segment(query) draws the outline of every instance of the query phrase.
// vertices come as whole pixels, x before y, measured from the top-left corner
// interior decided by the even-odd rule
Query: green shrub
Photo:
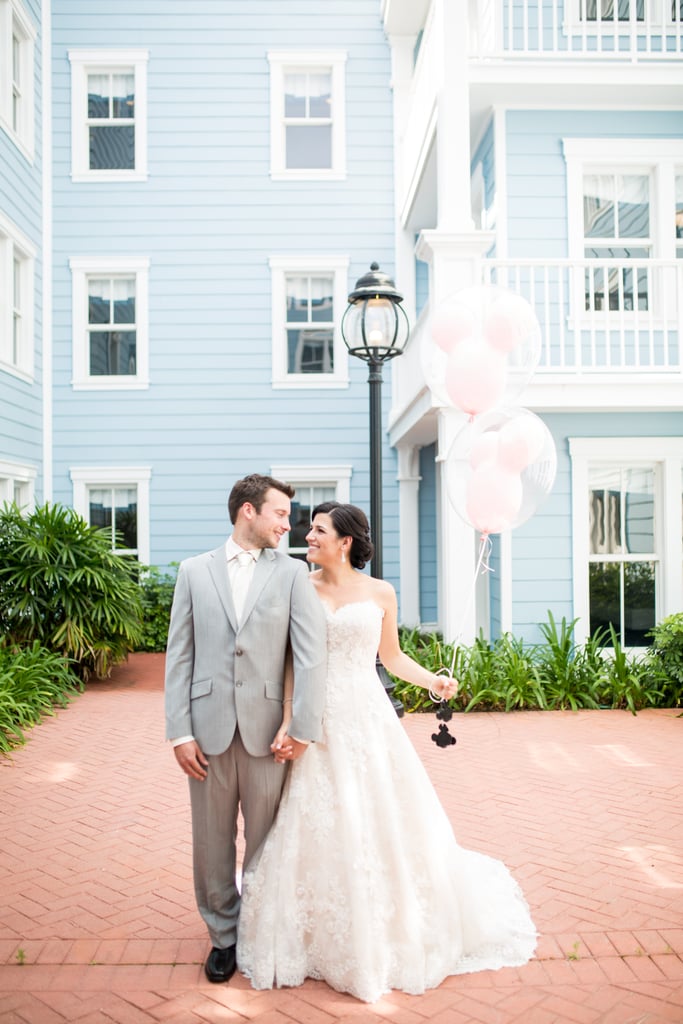
[[[0,753],[7,754],[13,748],[25,742],[25,731],[41,720],[43,716],[53,714],[55,706],[65,706],[84,686],[74,671],[70,662],[61,655],[42,648],[38,641],[34,641],[29,647],[17,648],[0,641]]]
[[[666,706],[680,707],[683,702],[683,613],[676,613],[665,618],[647,635],[653,637],[649,666],[653,683],[659,683]]]
[[[540,626],[544,640],[529,646],[507,633],[490,643],[481,634],[471,645],[458,647],[454,673],[460,682],[458,693],[449,703],[456,710],[571,709],[609,707],[627,709],[634,714],[642,708],[679,706],[683,700],[683,615],[669,617],[654,630],[655,642],[652,649],[632,654],[624,651],[613,627],[597,632],[581,645],[574,643],[575,621],[569,622],[564,618],[558,623],[548,611],[548,622]],[[432,671],[451,666],[454,649],[437,634],[420,634],[419,630],[401,629],[401,646],[409,655]],[[400,699],[407,711],[433,711],[435,705],[424,689],[397,680],[394,695]]]
[[[71,508],[46,504],[23,516],[16,505],[5,505],[0,512],[0,631],[12,646],[26,647],[37,641],[43,646],[73,661],[84,680],[93,672],[101,678],[137,644],[141,631],[141,609],[137,562],[112,552],[110,530],[91,527]]]
[[[165,652],[175,584],[176,573],[163,573],[156,567],[145,567],[140,574],[140,584],[142,611],[142,635],[136,646],[137,651]],[[172,563],[175,569],[178,563]]]

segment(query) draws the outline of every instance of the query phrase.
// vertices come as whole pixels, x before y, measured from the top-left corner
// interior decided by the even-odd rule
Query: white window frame
[[[0,369],[29,382],[33,380],[34,368],[34,286],[36,249],[24,234],[0,212]],[[15,260],[19,267],[18,283],[19,307],[15,305]],[[15,356],[15,329],[17,333],[17,351]]]
[[[574,0],[565,3],[565,19],[563,27],[563,33],[574,35],[581,33],[587,38],[612,39],[616,37],[637,37],[647,34],[651,36],[660,31],[668,32],[679,27],[680,19],[672,17],[672,0],[644,0],[643,7],[644,18],[639,21],[635,15],[623,20],[597,17],[593,21],[582,17],[582,12],[587,4],[587,0]],[[631,11],[637,12],[636,0],[631,0]],[[600,0],[598,0],[598,11],[600,6]]]
[[[36,468],[28,465],[6,461],[0,461],[0,508],[6,502],[10,503],[14,501],[25,511],[30,511],[34,508],[35,494],[35,482],[37,474]]]
[[[71,105],[72,181],[79,182],[143,181],[147,179],[147,72],[148,50],[133,50],[103,49],[99,50],[72,50],[68,52],[72,76]],[[129,69],[134,75],[135,112],[134,123],[135,155],[135,167],[130,169],[89,169],[88,95],[87,79],[89,73],[118,73]]]
[[[343,180],[346,176],[345,66],[347,55],[344,51],[319,50],[315,51],[272,51],[267,54],[270,67],[270,125],[271,179],[276,180]],[[330,168],[302,169],[288,169],[286,165],[286,141],[284,107],[284,80],[286,72],[297,70],[310,70],[315,68],[329,69],[332,81],[332,151]]]
[[[568,249],[570,260],[584,261],[583,181],[586,173],[644,173],[650,177],[650,219],[651,259],[674,263],[676,259],[676,237],[672,228],[675,212],[675,178],[683,163],[683,139],[626,139],[602,137],[593,138],[564,138],[562,144],[566,163],[567,185]],[[652,294],[649,298],[649,310],[656,321],[665,321],[673,315],[674,298],[669,285],[675,285],[671,268],[652,266]],[[576,321],[589,320],[599,317],[615,316],[627,322],[639,311],[608,310],[602,311],[586,310],[582,276],[577,273],[572,305],[572,315]]]
[[[290,388],[343,388],[349,385],[348,352],[342,338],[340,326],[343,312],[348,302],[348,278],[349,258],[342,256],[311,255],[307,256],[272,256],[269,261],[272,278],[271,288],[272,302],[272,386],[277,389]],[[333,276],[333,349],[334,371],[329,374],[288,374],[286,320],[286,278],[288,274],[319,275],[325,274]]]
[[[104,257],[71,258],[70,265],[72,273],[72,318],[73,328],[72,351],[72,386],[74,390],[140,390],[149,388],[149,258]],[[88,279],[94,276],[134,276],[136,280],[136,375],[89,375],[88,327]]]
[[[71,467],[70,473],[73,489],[73,509],[89,523],[89,500],[88,496],[90,488],[117,487],[135,487],[137,491],[137,529],[138,535],[137,560],[142,565],[150,565],[150,489],[151,467],[131,466],[127,467]]]
[[[34,111],[35,107],[34,55],[35,50],[36,30],[20,0],[0,0],[0,124],[31,163],[34,157],[35,137]],[[19,82],[15,83],[13,76],[13,41],[16,36],[19,44]],[[16,124],[15,119],[15,103],[16,107]]]
[[[273,478],[290,484],[296,490],[305,487],[335,487],[335,500],[347,504],[350,500],[350,482],[353,468],[349,465],[337,465],[333,464],[304,466],[295,464],[273,464],[270,473]],[[279,549],[285,552],[289,550],[289,533],[280,542]]]
[[[655,530],[658,577],[655,599],[656,624],[668,615],[679,611],[683,603],[683,544],[681,534],[681,503],[683,456],[683,437],[585,437],[569,439],[572,479],[573,565],[573,617],[578,619],[575,631],[576,643],[584,643],[590,634],[588,568],[590,557],[588,502],[589,466],[597,464],[632,466],[652,464],[655,468]]]

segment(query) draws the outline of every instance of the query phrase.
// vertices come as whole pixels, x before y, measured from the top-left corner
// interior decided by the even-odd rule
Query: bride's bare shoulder
[[[369,578],[368,583],[372,599],[376,601],[382,608],[389,608],[396,603],[396,595],[393,586],[387,581],[381,579]]]

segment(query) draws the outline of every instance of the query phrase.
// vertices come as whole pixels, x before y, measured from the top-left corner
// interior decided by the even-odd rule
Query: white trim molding
[[[0,0],[0,124],[31,164],[33,162],[35,146],[35,81],[34,62],[36,29],[20,0]],[[18,44],[16,52],[13,45],[16,38]]]
[[[272,300],[272,385],[274,389],[346,388],[349,382],[348,352],[342,338],[340,324],[348,299],[348,278],[349,258],[345,256],[319,254],[307,256],[272,256],[269,261],[272,278],[271,292]],[[321,322],[319,326],[327,326],[333,330],[333,367],[330,373],[288,373],[287,313],[287,276],[299,276],[315,277],[331,276],[333,280],[332,317],[331,322]]]
[[[267,55],[270,67],[270,115],[271,179],[276,180],[341,180],[346,177],[345,76],[346,51],[322,50],[269,51]],[[329,73],[331,77],[331,116],[325,119],[308,118],[292,119],[305,127],[307,121],[313,126],[317,123],[331,123],[331,163],[329,168],[287,168],[286,137],[288,122],[285,113],[285,75],[290,72],[305,74],[318,72]]]
[[[35,347],[34,330],[34,288],[36,249],[32,242],[0,211],[0,369],[32,383],[34,372]]]
[[[86,257],[70,259],[69,263],[72,273],[72,321],[73,327],[72,350],[72,386],[74,390],[140,390],[149,388],[149,259],[142,257]],[[88,328],[88,281],[90,277],[135,277],[136,374],[106,375],[91,375],[89,371]]]
[[[143,181],[147,179],[147,73],[148,51],[136,49],[102,49],[70,50],[68,56],[72,68],[71,112],[72,180],[80,182],[102,182]],[[123,74],[125,71],[134,75],[134,115],[131,119],[134,127],[134,168],[90,169],[88,102],[88,74]],[[131,122],[122,118],[122,126]]]
[[[22,508],[30,510],[34,507],[34,491],[37,474],[36,467],[11,461],[3,460],[0,463],[0,507],[5,502],[14,502]]]
[[[89,511],[88,490],[92,487],[135,487],[137,491],[137,560],[143,565],[150,565],[150,491],[151,467],[137,466],[96,466],[94,467],[71,467],[70,474],[73,486],[73,506],[76,512],[89,522]]]
[[[584,642],[590,633],[588,568],[590,551],[588,505],[588,473],[590,465],[601,465],[631,467],[642,465],[652,466],[655,470],[655,546],[660,570],[656,598],[656,622],[679,610],[683,604],[683,543],[681,533],[681,512],[683,489],[683,437],[591,437],[569,438],[572,481],[573,565],[573,617],[578,619],[575,636],[578,643]]]

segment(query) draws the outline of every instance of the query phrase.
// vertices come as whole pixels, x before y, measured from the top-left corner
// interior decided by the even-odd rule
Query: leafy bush
[[[12,646],[25,647],[37,641],[43,646],[73,661],[82,678],[87,679],[91,671],[102,678],[135,647],[141,632],[141,605],[136,562],[112,552],[110,530],[91,527],[71,508],[45,504],[24,517],[16,505],[6,505],[0,512],[0,631]]]
[[[156,652],[165,651],[166,647],[170,616],[176,577],[174,573],[163,573],[156,567],[146,567],[141,571],[140,584],[142,612],[142,634],[135,650]],[[178,563],[171,563],[175,568]]]
[[[559,624],[548,611],[548,622],[540,626],[544,641],[529,646],[507,633],[490,643],[481,634],[470,646],[457,648],[454,674],[460,681],[459,691],[449,704],[456,710],[570,709],[610,707],[628,709],[634,714],[642,708],[679,706],[683,700],[683,615],[668,617],[654,631],[654,646],[643,653],[630,654],[623,649],[613,627],[598,632],[581,645],[575,644],[574,633],[576,621],[568,622],[564,617]],[[412,657],[432,671],[451,666],[453,649],[437,634],[422,634],[416,629],[401,629],[401,647]],[[424,689],[397,680],[394,693],[408,711],[433,711],[435,705]]]
[[[680,707],[683,702],[683,612],[667,616],[648,635],[654,639],[650,651],[650,667],[654,681],[659,682],[662,688],[663,700],[670,706]]]
[[[7,754],[13,748],[25,742],[24,731],[40,721],[43,716],[53,714],[55,706],[65,706],[84,686],[67,659],[40,646],[37,640],[29,646],[21,649],[0,644],[0,753]]]

